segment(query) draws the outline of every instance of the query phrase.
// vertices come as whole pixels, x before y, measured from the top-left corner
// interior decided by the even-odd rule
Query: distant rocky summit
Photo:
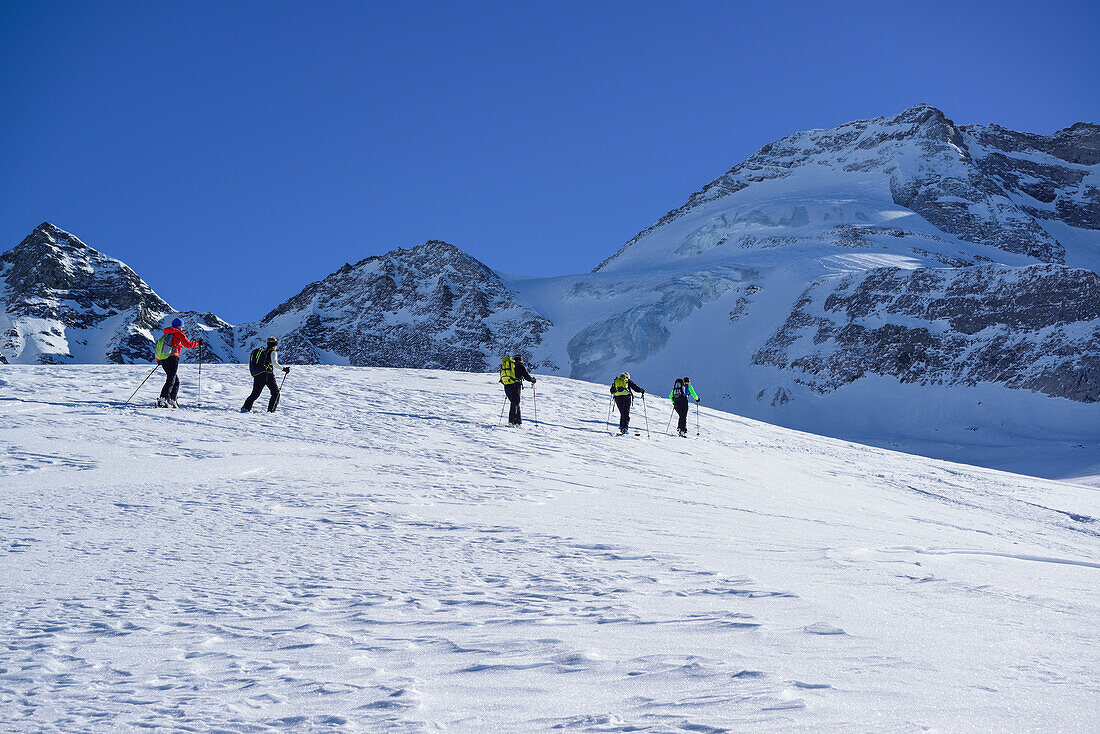
[[[996,126],[958,126],[937,109],[923,103],[891,117],[852,122],[831,129],[802,132],[769,144],[691,196],[684,205],[668,213],[654,225],[640,233],[596,269],[604,268],[654,231],[699,208],[750,187],[785,181],[800,191],[835,191],[842,178],[854,184],[849,194],[888,190],[890,201],[915,212],[944,233],[962,241],[1029,256],[1044,262],[1064,262],[1064,245],[1040,225],[1042,221],[1061,221],[1071,226],[1093,230],[1100,229],[1100,192],[1089,168],[1100,162],[1100,125],[1081,122],[1048,136],[1020,133]],[[789,224],[795,227],[811,222],[799,219],[797,205]],[[798,179],[818,178],[819,185]],[[771,187],[777,194],[786,187]]]
[[[0,314],[0,354],[17,363],[117,362],[151,362],[153,342],[171,318],[182,317],[186,334],[205,339],[204,360],[217,362],[246,360],[248,352],[272,335],[279,337],[284,362],[306,364],[325,363],[482,371],[503,354],[532,354],[551,322],[525,308],[490,269],[447,243],[436,241],[347,265],[320,282],[314,283],[258,321],[234,327],[212,313],[177,312],[126,265],[103,254],[49,223],[41,224],[17,246],[0,256],[3,310]],[[197,350],[183,352],[184,361],[197,361]]]
[[[552,323],[524,307],[489,268],[452,245],[438,240],[346,265],[324,279],[310,285],[257,322],[239,327],[239,342],[259,344],[269,333],[278,335],[284,360],[293,363],[343,363],[353,365],[483,371],[505,354],[530,354]]]

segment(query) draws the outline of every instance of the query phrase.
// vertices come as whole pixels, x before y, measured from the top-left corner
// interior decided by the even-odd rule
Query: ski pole
[[[504,412],[509,402],[508,396],[506,396],[502,405],[502,408],[500,418],[498,421],[498,427],[502,426],[503,422]]]
[[[532,401],[533,415],[532,422],[537,424],[537,402],[535,388],[534,384],[532,384]]]
[[[646,408],[645,394],[643,391],[642,396],[643,408],[643,414],[645,418],[647,435],[648,439],[650,435],[649,431],[648,416]]]
[[[197,407],[202,407],[201,396],[201,372],[203,360],[203,345],[200,341],[199,348],[198,386],[198,394]]]
[[[606,423],[607,430],[610,431],[611,427],[610,420],[612,407],[614,403],[614,397],[610,398]]]
[[[697,411],[696,409],[697,418],[696,422],[697,428],[696,435],[698,436],[700,435],[699,430],[699,402],[697,399],[696,403]]]
[[[671,424],[672,418],[675,413],[675,408],[673,408],[668,422],[666,426],[666,430],[664,434],[669,435],[669,431]]]
[[[148,380],[160,365],[158,362],[153,369],[125,402],[125,403],[129,403],[130,401]]]
[[[290,371],[284,371],[283,377],[279,384],[279,394],[277,398],[273,407],[272,412],[277,408],[279,403],[281,399],[282,391],[282,387],[289,372]]]

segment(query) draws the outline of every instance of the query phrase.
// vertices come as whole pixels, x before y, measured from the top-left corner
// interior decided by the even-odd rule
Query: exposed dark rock
[[[753,362],[795,372],[797,381],[825,394],[866,374],[890,375],[902,382],[951,385],[990,382],[1084,402],[1100,400],[1100,276],[1090,271],[1049,264],[1025,267],[983,266],[953,270],[880,268],[834,281],[820,281],[805,292],[783,325],[753,357]]]

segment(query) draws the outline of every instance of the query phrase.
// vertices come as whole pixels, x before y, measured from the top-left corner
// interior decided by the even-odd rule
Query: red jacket
[[[198,342],[191,342],[181,330],[170,326],[163,329],[164,334],[172,334],[172,344],[171,355],[179,357],[181,353],[181,348],[186,348],[191,349],[198,346]]]

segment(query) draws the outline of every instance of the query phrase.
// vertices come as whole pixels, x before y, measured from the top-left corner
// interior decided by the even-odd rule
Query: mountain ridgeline
[[[239,362],[269,335],[279,336],[284,362],[487,371],[505,354],[523,353],[537,369],[600,382],[624,369],[656,391],[672,376],[688,372],[713,405],[796,427],[835,433],[842,424],[829,416],[854,410],[872,395],[877,405],[985,405],[1056,398],[1074,406],[1093,406],[1100,394],[1100,125],[1080,122],[1048,136],[1016,132],[997,126],[957,125],[932,106],[918,105],[899,114],[790,135],[765,147],[706,185],[588,273],[554,278],[521,278],[498,273],[451,245],[437,240],[346,265],[250,323],[232,326],[210,313],[175,311],[129,268],[46,222],[0,258],[0,357],[14,363],[139,362],[151,359],[151,343],[162,324],[177,314],[210,344],[207,359]]]

